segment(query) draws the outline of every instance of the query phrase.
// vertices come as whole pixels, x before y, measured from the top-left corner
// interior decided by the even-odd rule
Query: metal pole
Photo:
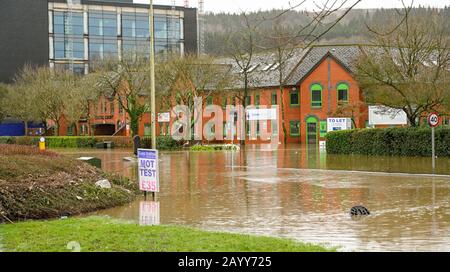
[[[155,91],[155,60],[154,37],[154,15],[153,0],[150,0],[150,78],[151,98],[150,96],[151,102],[151,125],[152,149],[157,149],[156,134],[156,105],[155,96],[156,98]]]
[[[433,174],[435,173],[436,165],[436,158],[435,141],[435,127],[432,127],[432,166]]]

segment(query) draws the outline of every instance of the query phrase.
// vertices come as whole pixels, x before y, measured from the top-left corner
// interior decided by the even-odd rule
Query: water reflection
[[[149,201],[141,201],[139,205],[139,225],[142,226],[149,226],[160,225],[160,204],[159,202]]]
[[[161,172],[160,223],[188,225],[205,229],[287,237],[309,242],[329,243],[334,246],[341,246],[343,250],[393,251],[408,250],[428,251],[435,250],[450,250],[450,205],[448,201],[450,194],[450,177],[442,174],[450,174],[450,158],[439,159],[437,172],[442,176],[414,175],[414,173],[431,173],[431,163],[428,158],[398,158],[328,155],[319,149],[295,146],[280,150],[275,150],[269,146],[250,147],[241,152],[197,153],[184,152],[162,153],[160,164]],[[136,179],[135,165],[122,160],[132,152],[124,151],[69,152],[70,156],[94,155],[102,159],[102,167]],[[98,213],[140,222],[143,198],[131,204]],[[357,205],[367,206],[373,215],[357,221],[350,220],[349,209]],[[393,173],[376,173],[378,171]]]

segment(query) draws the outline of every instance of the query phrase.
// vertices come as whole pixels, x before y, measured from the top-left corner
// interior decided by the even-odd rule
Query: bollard
[[[39,147],[40,151],[44,151],[46,150],[46,146],[45,139],[44,137],[41,137],[39,143]]]

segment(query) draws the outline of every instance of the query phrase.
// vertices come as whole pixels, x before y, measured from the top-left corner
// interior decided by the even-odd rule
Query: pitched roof
[[[280,85],[279,80],[279,71],[278,69],[279,65],[276,53],[271,52],[269,53],[256,54],[252,59],[250,66],[251,73],[249,75],[250,88],[257,88],[272,87]],[[282,67],[284,76],[288,76],[308,51],[302,48],[297,48],[292,51],[289,58]],[[238,75],[242,74],[241,69],[232,58],[224,58],[217,60],[218,63],[230,65],[233,74]],[[244,87],[244,81],[237,79],[233,87],[235,89],[239,89]]]
[[[285,85],[290,86],[296,85],[300,82],[327,56],[331,56],[343,66],[351,72],[354,68],[353,63],[361,52],[359,46],[348,46],[342,45],[340,46],[318,46],[307,49],[299,48],[295,49],[283,67],[283,74],[285,77]],[[254,56],[251,62],[251,69],[255,69],[250,74],[249,82],[250,88],[261,88],[279,86],[279,72],[276,66],[277,62],[276,54],[272,52],[259,54]],[[234,74],[238,75],[242,72],[234,60],[230,58],[217,59],[218,63],[230,65]],[[237,80],[233,87],[235,89],[242,89],[244,84],[241,80]]]
[[[354,69],[354,62],[361,52],[360,48],[357,46],[317,46],[310,49],[302,61],[301,60],[293,70],[286,80],[286,85],[296,85],[299,83],[312,72],[317,65],[321,63],[322,60],[328,56],[330,56],[338,62],[345,68],[352,72]]]

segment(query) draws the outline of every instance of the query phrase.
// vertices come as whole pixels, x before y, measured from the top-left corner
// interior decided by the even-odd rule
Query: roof
[[[290,86],[297,85],[306,77],[321,63],[323,59],[329,56],[333,58],[345,68],[351,72],[354,70],[354,62],[361,52],[361,49],[357,46],[344,46],[318,46],[307,49],[302,48],[298,48],[293,51],[290,57],[283,67],[283,73],[285,85]],[[275,52],[270,52],[257,55],[253,57],[250,70],[254,70],[250,73],[249,84],[250,88],[263,88],[279,86],[279,74]],[[231,65],[233,73],[237,75],[242,74],[241,70],[233,59],[228,58],[218,60],[219,63]],[[237,80],[234,89],[242,89],[244,84],[243,80]]]
[[[279,86],[279,64],[277,60],[277,56],[273,51],[268,53],[264,53],[258,54],[253,57],[250,65],[249,84],[250,88],[258,88]],[[290,58],[283,64],[283,74],[286,78],[291,72],[308,51],[302,48],[296,48],[290,54]],[[233,74],[238,75],[242,74],[241,68],[236,63],[233,59],[229,58],[218,59],[218,63],[230,65]],[[244,81],[238,79],[233,87],[239,89],[244,87]]]
[[[297,85],[307,77],[328,55],[333,58],[345,68],[352,73],[354,70],[354,62],[361,52],[360,48],[357,46],[319,46],[317,47],[312,47],[308,52],[305,57],[292,72],[286,80],[286,85]]]

